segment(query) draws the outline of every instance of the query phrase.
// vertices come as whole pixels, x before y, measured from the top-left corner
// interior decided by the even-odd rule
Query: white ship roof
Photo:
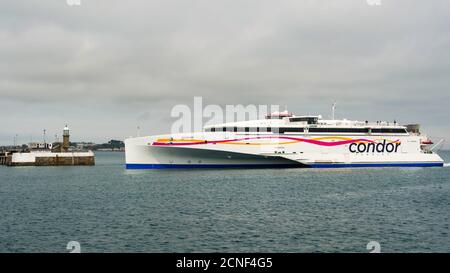
[[[205,129],[217,127],[277,127],[281,126],[288,127],[343,127],[374,128],[407,128],[404,126],[400,125],[396,122],[382,121],[373,122],[342,119],[322,119],[322,115],[305,115],[299,116],[291,114],[287,116],[275,114],[267,115],[265,119],[263,119],[223,123],[204,126]]]

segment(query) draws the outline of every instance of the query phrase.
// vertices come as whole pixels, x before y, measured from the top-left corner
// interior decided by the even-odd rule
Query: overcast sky
[[[362,120],[396,120],[402,123],[420,123],[430,136],[450,138],[450,0],[381,0],[381,6],[370,6],[363,0],[181,0],[177,1],[167,0],[81,0],[81,6],[68,6],[65,0],[0,0],[0,145],[12,144],[14,135],[18,134],[19,143],[42,139],[42,130],[47,128],[48,138],[53,139],[67,123],[72,131],[72,140],[101,142],[136,135],[136,126],[141,125],[141,134],[167,133],[174,119],[170,117],[170,111],[175,104],[193,105],[193,96],[203,96],[203,104],[279,104],[298,114],[321,114],[328,117],[331,103],[336,100],[338,104],[337,117]]]

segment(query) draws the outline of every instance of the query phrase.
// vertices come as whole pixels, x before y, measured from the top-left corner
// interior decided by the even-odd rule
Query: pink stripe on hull
[[[249,140],[260,139],[283,139],[296,141],[301,142],[305,142],[321,146],[336,146],[343,145],[356,142],[367,142],[374,143],[374,141],[367,139],[358,139],[348,140],[329,142],[322,141],[310,139],[279,136],[276,137],[272,136],[266,137],[252,137],[235,139],[227,140],[214,140],[202,142],[195,142],[177,143],[173,143],[153,142],[152,145],[159,146],[180,146],[193,145],[210,144],[214,144],[232,142]]]

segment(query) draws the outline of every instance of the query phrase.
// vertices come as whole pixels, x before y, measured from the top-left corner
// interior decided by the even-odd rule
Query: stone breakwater
[[[59,153],[49,152],[38,152],[33,151],[29,152],[7,153],[0,154],[0,164],[8,166],[91,166],[95,165],[95,156],[92,151],[86,152],[63,152]]]

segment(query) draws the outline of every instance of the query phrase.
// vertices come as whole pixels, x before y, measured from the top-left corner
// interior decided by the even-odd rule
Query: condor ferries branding
[[[382,142],[377,142],[369,140],[365,140],[368,142],[353,143],[349,145],[349,149],[351,153],[368,153],[366,152],[373,153],[385,153],[383,152],[392,153],[397,153],[401,144],[402,143],[398,140],[393,142],[387,142],[387,140],[383,140]]]
[[[443,166],[443,160],[434,151],[435,147],[430,139],[420,132],[418,125],[401,125],[396,122],[383,122],[355,121],[344,119],[324,119],[320,116],[299,116],[286,111],[267,114],[265,118],[246,121],[224,123],[204,126],[203,131],[131,138],[125,140],[126,152],[126,168],[131,169],[199,168],[331,168],[354,167],[436,167]]]

